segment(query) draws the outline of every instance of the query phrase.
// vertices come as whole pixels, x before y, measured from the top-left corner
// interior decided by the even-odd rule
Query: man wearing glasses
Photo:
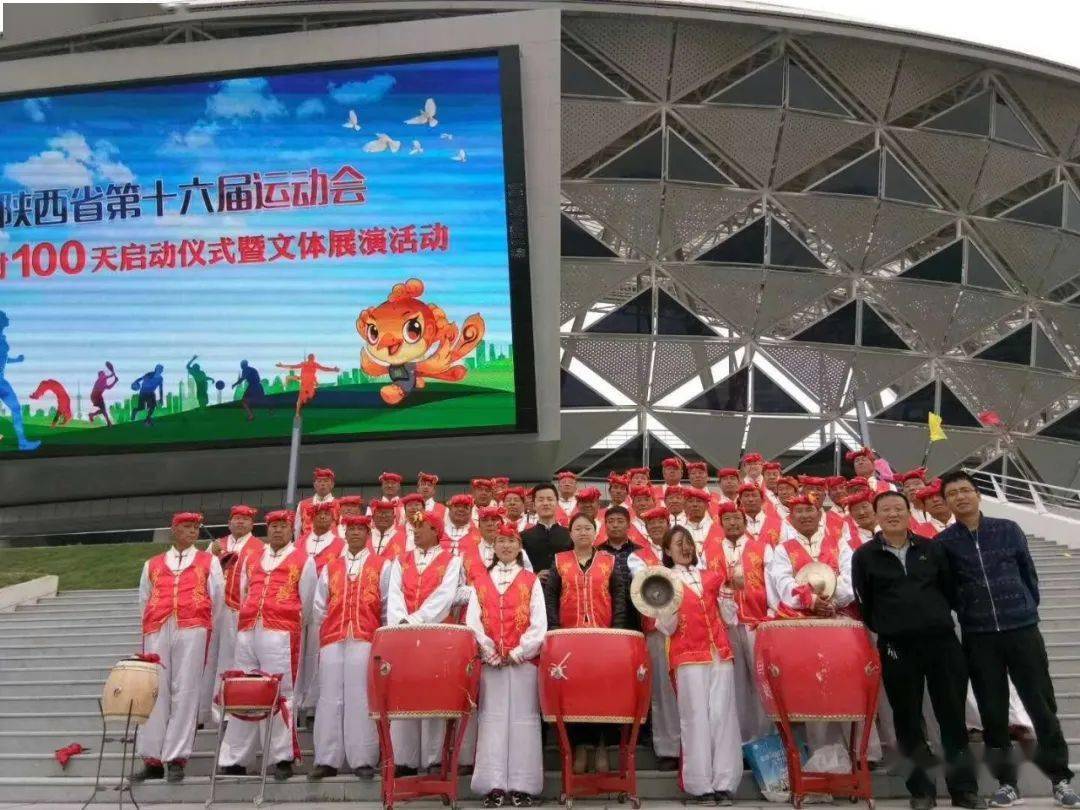
[[[956,582],[956,609],[971,681],[982,718],[987,761],[1000,786],[989,801],[992,807],[1008,807],[1022,802],[1017,786],[1017,764],[1012,754],[1008,726],[1008,682],[1010,677],[1033,722],[1038,743],[1033,762],[1051,779],[1056,805],[1072,808],[1080,807],[1080,799],[1069,784],[1073,774],[1068,765],[1068,747],[1061,730],[1045,646],[1038,624],[1038,579],[1023,530],[1014,521],[984,516],[980,510],[980,495],[971,477],[959,470],[942,476],[942,492],[957,521],[935,537],[944,546]]]

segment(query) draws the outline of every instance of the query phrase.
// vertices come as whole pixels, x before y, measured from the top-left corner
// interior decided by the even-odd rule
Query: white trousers
[[[367,691],[367,676],[371,647],[370,642],[349,639],[322,647],[319,664],[319,697],[314,728],[315,763],[339,769],[346,763],[352,768],[364,766],[374,767],[378,765],[380,748],[376,723],[370,718]]]
[[[1021,700],[1010,677],[1008,681],[1009,697],[1009,726],[1022,726],[1034,734],[1033,723]],[[982,730],[982,724],[981,717],[972,687],[969,682],[967,694],[965,715],[967,724],[970,729]]]
[[[680,753],[680,733],[678,705],[669,672],[667,649],[667,637],[657,631],[646,634],[646,642],[653,673],[651,696],[651,727],[654,752],[659,757],[678,757]]]
[[[446,721],[440,718],[427,718],[416,720],[408,719],[392,720],[390,730],[395,765],[416,768],[429,767],[441,761]]]
[[[286,724],[282,713],[275,713],[271,719],[270,764],[294,761],[295,716],[293,702],[293,686],[290,646],[290,634],[286,631],[265,629],[260,622],[254,629],[238,632],[235,650],[235,668],[246,671],[259,670],[274,674],[282,672],[281,693],[284,698],[290,722]],[[241,765],[249,767],[254,765],[257,749],[261,743],[264,725],[268,721],[252,722],[230,718],[226,727],[219,760],[220,766]]]
[[[219,625],[214,635],[215,641],[212,645],[215,649],[216,666],[213,671],[207,673],[204,697],[204,710],[200,712],[200,718],[204,723],[208,719],[220,724],[221,718],[220,706],[212,702],[220,686],[220,677],[223,672],[237,668],[235,661],[236,640],[239,612],[224,606],[219,621]],[[207,693],[210,697],[210,702],[207,707],[206,700]],[[209,718],[204,712],[209,708]]]
[[[478,729],[475,764],[471,784],[472,792],[483,795],[493,790],[516,791],[535,796],[542,794],[543,783],[542,733],[538,699],[537,670],[535,665],[527,663],[502,667],[483,666],[481,681]]]
[[[316,709],[319,697],[319,659],[320,655],[319,626],[308,626],[303,634],[302,645],[302,658],[298,674],[298,684],[296,688],[296,698],[297,706],[302,709]]]
[[[684,791],[695,796],[720,791],[736,791],[743,774],[740,732],[734,692],[734,665],[729,661],[720,661],[716,656],[710,664],[688,664],[680,666],[676,672],[676,692],[679,708],[682,756],[681,777]]]
[[[774,725],[767,718],[757,690],[755,668],[754,648],[755,632],[743,624],[727,625],[729,642],[734,656],[734,678],[735,698],[742,742],[748,742],[769,733]]]
[[[160,655],[162,667],[159,671],[158,696],[148,721],[143,725],[138,736],[137,754],[145,759],[156,760],[165,763],[189,758],[194,742],[206,654],[207,632],[205,628],[179,629],[174,618],[169,618],[158,632],[143,637],[144,652]]]

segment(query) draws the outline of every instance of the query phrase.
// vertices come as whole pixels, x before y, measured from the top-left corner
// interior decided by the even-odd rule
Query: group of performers
[[[661,770],[679,771],[680,785],[695,801],[730,805],[743,773],[742,745],[771,731],[754,682],[754,639],[756,626],[773,618],[858,616],[851,576],[851,555],[877,531],[874,496],[899,488],[911,500],[910,532],[930,539],[954,521],[939,485],[919,469],[883,480],[870,449],[848,453],[854,477],[783,477],[780,465],[748,452],[737,466],[711,472],[705,463],[664,459],[662,482],[654,483],[645,467],[608,475],[606,507],[596,486],[582,488],[572,472],[560,472],[553,482],[523,488],[503,478],[472,480],[470,493],[437,501],[438,476],[420,472],[413,492],[405,493],[402,475],[382,473],[380,496],[366,504],[360,496],[336,494],[333,470],[315,469],[312,495],[296,508],[265,513],[266,537],[253,537],[257,511],[241,504],[231,508],[228,535],[196,549],[202,516],[185,512],[173,516],[171,548],[146,563],[140,588],[145,652],[158,654],[164,666],[160,697],[138,741],[145,777],[181,781],[198,723],[221,718],[213,698],[222,673],[231,671],[280,673],[282,708],[273,718],[269,756],[276,779],[288,780],[299,757],[296,723],[314,712],[314,780],[347,772],[371,779],[380,760],[379,734],[369,714],[366,676],[373,635],[381,625],[461,622],[475,633],[483,662],[480,702],[463,744],[461,762],[472,769],[472,788],[491,806],[530,806],[542,791],[543,767],[536,662],[547,629],[616,627],[643,630],[652,665],[651,740]],[[442,753],[443,719],[392,720],[393,759],[403,776],[436,767]],[[682,581],[684,597],[676,609],[653,619],[640,615],[629,598],[634,574],[655,565],[667,566]],[[576,724],[571,735],[574,771],[609,769],[608,748],[619,737],[601,724]],[[255,762],[260,723],[230,722],[217,764],[225,774],[244,774]],[[836,571],[836,591],[827,597],[796,581],[800,568],[816,560]],[[884,700],[874,739],[887,746],[896,745]],[[1031,726],[1017,700],[1017,724]]]

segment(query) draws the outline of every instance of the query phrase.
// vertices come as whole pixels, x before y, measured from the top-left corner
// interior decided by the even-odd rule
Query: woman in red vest
[[[172,544],[166,552],[150,559],[144,564],[139,591],[142,614],[143,653],[159,656],[163,669],[160,673],[158,697],[153,710],[138,739],[137,753],[144,758],[145,767],[136,780],[167,778],[170,783],[184,779],[184,768],[194,741],[207,651],[213,627],[223,605],[223,576],[217,559],[211,553],[194,548],[203,517],[196,513],[177,513],[172,520]]]
[[[466,615],[466,623],[476,636],[484,663],[482,674],[475,762],[471,785],[473,792],[485,795],[484,807],[499,807],[508,802],[514,806],[531,806],[543,787],[542,737],[539,711],[536,660],[547,629],[547,617],[543,589],[536,575],[525,568],[521,540],[514,526],[503,524],[494,542],[495,560],[475,575]]]
[[[666,563],[683,582],[683,599],[677,610],[657,618],[657,628],[669,638],[669,663],[679,706],[682,757],[680,773],[681,787],[699,803],[730,805],[742,776],[742,754],[739,723],[735,705],[733,658],[720,608],[721,592],[725,583],[725,573],[699,569],[694,539],[683,526],[675,526],[665,536]]]
[[[616,627],[627,627],[627,607],[629,584],[612,554],[594,548],[596,528],[592,518],[578,512],[571,517],[569,527],[573,548],[556,554],[544,588],[549,628]],[[606,726],[590,723],[577,723],[568,725],[568,732],[575,749],[573,768],[575,772],[582,773],[586,770],[589,747],[596,745],[595,771],[608,771],[607,751],[603,739],[612,735],[605,734]]]
[[[329,562],[322,570],[314,598],[313,625],[319,629],[319,693],[314,730],[315,767],[307,778],[313,780],[336,775],[346,762],[360,778],[372,779],[379,760],[380,750],[377,728],[369,715],[366,678],[373,634],[382,625],[389,584],[390,564],[367,548],[370,516],[351,515],[342,518],[347,546],[340,556]]]

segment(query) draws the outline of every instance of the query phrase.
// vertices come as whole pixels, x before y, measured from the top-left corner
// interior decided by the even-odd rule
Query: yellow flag
[[[934,412],[930,412],[928,416],[929,432],[929,438],[931,442],[948,439],[942,428],[942,420],[940,416]]]

